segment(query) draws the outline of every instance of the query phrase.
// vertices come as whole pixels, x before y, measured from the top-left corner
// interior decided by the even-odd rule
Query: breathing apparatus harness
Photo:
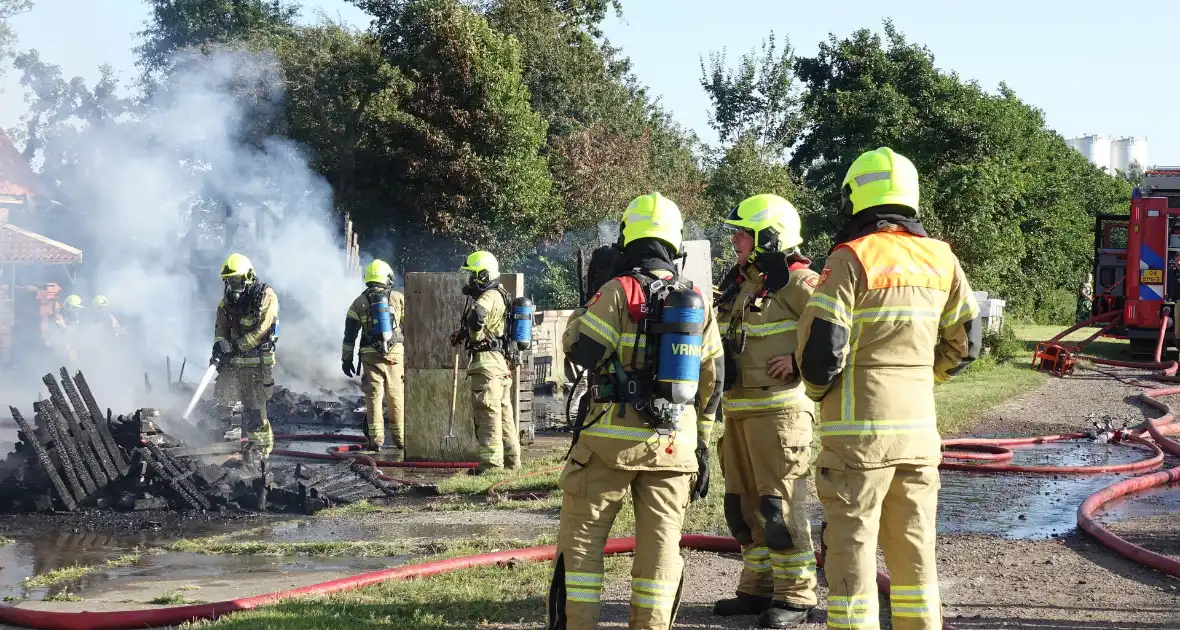
[[[471,298],[462,316],[462,329],[467,349],[471,358],[480,353],[498,351],[504,355],[511,369],[519,366],[521,362],[521,349],[512,337],[514,320],[513,306],[514,302],[501,284],[497,282],[492,286],[481,288],[468,285],[463,288],[462,292]],[[505,306],[504,323],[502,333],[498,336],[493,337],[489,336],[478,342],[472,341],[466,324],[468,316],[484,292],[494,290],[501,296]]]
[[[672,279],[664,279],[647,269],[633,268],[615,276],[622,284],[626,296],[628,315],[636,327],[636,342],[628,366],[624,364],[616,350],[608,355],[605,373],[597,374],[587,393],[595,403],[624,403],[617,406],[617,417],[624,417],[627,405],[633,407],[656,435],[672,437],[666,450],[670,455],[684,407],[694,400],[698,384],[704,322],[704,300],[690,282],[674,274]],[[589,422],[574,424],[574,443],[580,432],[598,422],[607,413],[606,408]]]
[[[370,319],[369,326],[362,330],[361,345],[376,349],[383,357],[397,344],[403,343],[404,339],[402,328],[389,302],[389,295],[393,287],[377,283],[370,283],[364,294],[368,303]]]
[[[255,327],[261,325],[262,317],[262,304],[269,286],[261,281],[256,280],[248,284],[236,300],[227,300],[227,311],[230,316],[231,326],[241,326],[241,319],[248,316],[253,318]],[[274,351],[279,337],[279,323],[277,318],[264,340],[255,348],[243,354],[246,356],[259,355]]]

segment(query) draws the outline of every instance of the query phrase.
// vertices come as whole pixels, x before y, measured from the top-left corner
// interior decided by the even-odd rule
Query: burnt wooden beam
[[[98,428],[101,421],[95,419],[87,408],[77,387],[69,376],[67,370],[63,366],[60,370],[62,384],[78,419],[80,426],[88,432],[92,447],[96,454],[108,479],[115,481],[121,474],[115,465],[110,452]]]
[[[33,404],[35,410],[45,424],[52,439],[52,443],[47,450],[56,451],[68,485],[74,497],[78,503],[83,503],[87,495],[80,482],[67,446],[68,441],[64,435],[64,429],[58,423],[52,404],[47,401],[39,401]]]
[[[73,511],[77,509],[77,505],[66,486],[53,463],[46,448],[40,441],[31,427],[23,417],[17,408],[9,407],[12,416],[22,431],[24,440],[28,442],[36,455],[39,463],[49,478],[51,483],[59,498],[68,511]]]
[[[103,415],[81,371],[77,371],[74,376],[74,380],[90,414],[93,419],[119,473],[123,474],[128,470],[129,462],[122,449],[115,441],[109,430],[109,412],[105,421]]]
[[[98,460],[93,450],[89,432],[81,424],[66,400],[65,396],[52,374],[45,374],[43,380],[50,394],[50,401],[61,418],[64,418],[71,434],[73,442],[81,460],[85,465],[85,471],[86,475],[83,479],[84,483],[89,480],[93,489],[87,488],[92,495],[96,488],[105,487],[110,481]]]

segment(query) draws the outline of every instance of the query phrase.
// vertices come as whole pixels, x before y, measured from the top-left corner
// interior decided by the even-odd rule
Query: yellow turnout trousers
[[[481,469],[506,467],[515,469],[519,467],[520,459],[519,437],[513,413],[511,391],[513,379],[511,374],[493,375],[473,372],[470,376],[473,401],[473,410],[476,438],[480,446],[479,465]]]
[[[391,360],[376,353],[362,353],[360,357],[362,368],[362,383],[368,420],[368,434],[379,446],[385,442],[385,420],[388,416],[390,433],[394,446],[401,448],[404,443],[404,414],[403,410],[404,382],[404,366],[400,360]]]
[[[232,406],[235,401],[240,400],[243,406],[243,436],[265,457],[269,456],[274,444],[273,432],[267,416],[267,403],[272,396],[274,384],[272,365],[227,365],[220,367],[214,388],[218,403],[225,407]]]
[[[767,598],[799,607],[817,606],[816,585],[816,564],[805,504],[810,470],[810,446],[798,446],[797,425],[810,426],[811,414],[797,411],[779,411],[746,418],[726,418],[723,435],[719,440],[721,463],[725,484],[724,513],[730,532],[742,545],[743,567],[736,592]]]
[[[628,627],[632,630],[667,630],[672,624],[682,576],[683,562],[679,549],[684,514],[689,504],[696,473],[673,471],[624,470],[610,467],[580,444],[574,446],[560,479],[563,499],[547,625],[548,630],[592,630],[598,627],[604,567],[604,547],[616,516],[630,494],[634,506],[636,543],[632,568],[632,592]]]
[[[825,548],[824,569],[829,588],[828,625],[830,629],[879,630],[879,615],[876,582],[876,552],[878,537],[891,580],[890,599],[893,629],[898,630],[940,630],[942,623],[935,557],[936,511],[940,482],[937,464],[899,464],[894,466],[866,469],[820,467],[816,479],[817,492],[824,508],[826,525],[823,535]]]

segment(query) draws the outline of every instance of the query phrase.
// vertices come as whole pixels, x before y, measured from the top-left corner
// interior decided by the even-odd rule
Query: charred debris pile
[[[25,512],[74,511],[82,509],[139,510],[272,511],[314,513],[327,507],[367,499],[397,496],[408,489],[428,495],[436,490],[430,486],[413,486],[383,479],[372,465],[354,460],[311,466],[274,459],[263,469],[238,457],[239,443],[227,442],[188,446],[160,429],[158,410],[144,408],[127,415],[113,416],[109,408],[103,414],[81,371],[72,376],[62,367],[59,380],[51,373],[42,377],[50,397],[34,402],[34,417],[28,420],[16,407],[8,407],[18,428],[17,446],[0,463],[0,512]],[[348,417],[348,404],[317,403],[286,392],[277,401],[303,420]]]
[[[363,399],[360,395],[347,395],[321,388],[317,398],[276,385],[267,406],[268,420],[280,433],[283,426],[321,429],[326,433],[349,429],[361,429],[366,421],[366,414]],[[218,418],[218,413],[212,396],[206,396],[197,405],[196,417],[209,418]],[[172,391],[187,401],[195,391],[195,385],[183,382],[172,384]],[[240,402],[234,410],[234,416],[240,415]]]

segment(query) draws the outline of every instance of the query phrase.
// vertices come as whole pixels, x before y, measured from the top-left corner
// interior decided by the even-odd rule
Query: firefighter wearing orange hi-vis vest
[[[678,548],[685,511],[692,500],[706,496],[708,488],[708,445],[721,390],[723,356],[712,306],[692,284],[680,278],[674,260],[681,250],[683,221],[677,205],[657,192],[634,199],[623,213],[619,242],[623,254],[611,279],[571,317],[562,342],[569,360],[595,373],[592,400],[586,418],[575,423],[572,447],[559,481],[563,499],[548,611],[548,630],[591,630],[598,627],[604,564],[604,547],[616,516],[629,498],[634,507],[636,545],[632,570],[629,628],[633,630],[667,630],[674,622],[684,567]]]
[[[795,366],[796,324],[819,278],[796,248],[802,243],[800,215],[786,199],[769,193],[751,196],[734,208],[724,223],[735,232],[731,240],[737,259],[731,289],[724,290],[716,303],[726,357],[726,390],[721,403],[725,420],[719,448],[725,484],[724,514],[731,533],[742,544],[743,566],[734,597],[717,601],[713,613],[724,616],[760,614],[760,628],[791,628],[803,622],[816,603],[816,564],[805,502],[809,487],[814,403],[806,397]]]
[[[818,284],[799,322],[797,357],[807,396],[821,403],[819,430],[823,449],[816,460],[816,490],[824,509],[824,572],[829,586],[827,620],[829,629],[877,630],[879,614],[876,587],[876,549],[879,541],[891,579],[890,603],[894,630],[934,630],[942,627],[935,553],[936,521],[941,441],[935,418],[934,385],[951,379],[979,355],[981,340],[979,309],[958,260],[946,243],[929,237],[918,218],[920,178],[912,162],[887,147],[859,155],[847,172],[842,186],[842,211],[849,217],[827,259]]]

